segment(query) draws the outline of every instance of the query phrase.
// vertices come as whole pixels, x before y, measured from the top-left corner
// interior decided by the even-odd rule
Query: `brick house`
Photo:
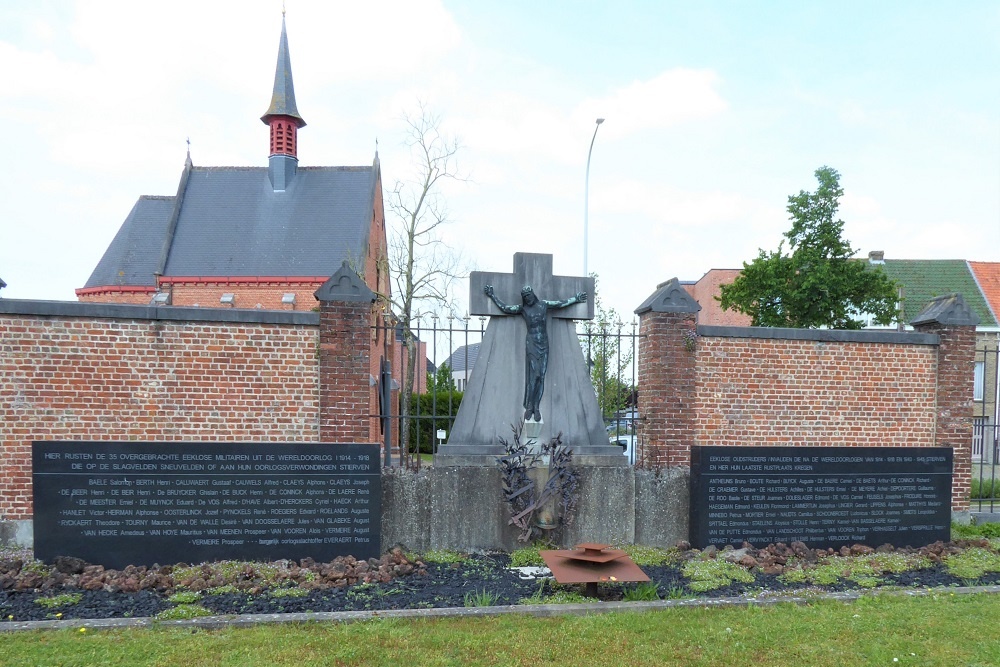
[[[193,165],[189,151],[174,196],[140,196],[83,288],[75,290],[80,302],[297,310],[310,310],[317,305],[312,295],[346,260],[375,294],[387,295],[390,289],[386,261],[386,232],[380,166],[377,153],[371,166],[302,167],[297,164],[298,130],[306,125],[296,106],[285,24],[283,19],[271,102],[261,120],[269,129],[268,167],[205,167]]]
[[[1000,281],[1000,263],[929,259],[886,259],[883,251],[871,251],[867,260],[872,266],[879,266],[901,286],[900,322],[912,321],[936,296],[957,293],[962,295],[967,306],[980,319],[976,329],[976,350],[974,400],[974,428],[972,458],[974,462],[996,463],[1000,458],[997,446],[1000,442],[1000,407],[997,400],[997,390],[1000,385]],[[681,285],[701,307],[696,317],[698,325],[721,326],[749,326],[750,318],[742,313],[722,310],[718,300],[721,285],[731,283],[740,273],[740,269],[712,269],[697,281],[686,282]]]

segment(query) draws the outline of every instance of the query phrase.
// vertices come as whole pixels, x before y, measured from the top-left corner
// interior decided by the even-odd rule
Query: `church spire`
[[[296,106],[284,14],[283,10],[282,26],[271,102],[269,108],[261,118],[262,122],[270,127],[270,144],[269,157],[271,177],[275,190],[284,190],[296,171],[297,155],[297,129],[307,124],[299,114]]]

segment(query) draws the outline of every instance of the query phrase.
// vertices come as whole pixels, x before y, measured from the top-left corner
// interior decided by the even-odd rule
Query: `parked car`
[[[622,447],[624,455],[628,458],[628,462],[630,465],[634,465],[636,461],[636,435],[622,434],[610,438],[610,443]]]
[[[632,434],[634,435],[636,427],[636,420],[631,418],[624,419],[616,419],[611,421],[606,428],[606,432],[611,436],[623,434]]]

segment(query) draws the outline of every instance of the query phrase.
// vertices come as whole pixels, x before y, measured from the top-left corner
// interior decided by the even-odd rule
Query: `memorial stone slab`
[[[322,562],[347,554],[360,559],[380,556],[381,482],[378,450],[370,445],[349,444],[169,442],[34,442],[33,446],[34,556],[48,562],[57,556],[72,556],[109,567],[228,560],[261,560],[313,558]]]
[[[691,457],[690,537],[693,547],[740,545],[745,541],[759,548],[772,543],[801,541],[811,548],[837,548],[854,544],[908,546],[918,547],[950,538],[951,514],[952,449],[944,447],[761,447],[693,446]]]

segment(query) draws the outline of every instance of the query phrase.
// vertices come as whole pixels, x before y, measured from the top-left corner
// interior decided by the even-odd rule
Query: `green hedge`
[[[418,445],[420,453],[432,453],[437,429],[444,429],[450,435],[456,414],[464,392],[454,391],[439,391],[420,395],[414,395],[412,401],[412,419],[410,423],[410,448],[413,452]]]
[[[984,499],[997,498],[1000,493],[1000,478],[994,479],[973,477],[971,481],[971,487],[970,498],[975,499]]]

